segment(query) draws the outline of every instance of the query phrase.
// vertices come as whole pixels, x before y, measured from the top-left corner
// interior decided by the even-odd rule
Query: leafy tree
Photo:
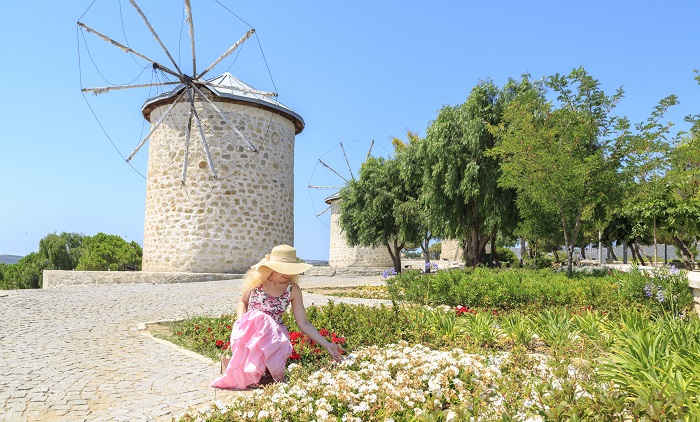
[[[441,255],[441,250],[442,242],[436,242],[429,246],[429,252],[431,256],[431,259],[440,259]]]
[[[404,142],[397,137],[392,140],[396,153],[395,159],[399,170],[399,176],[404,185],[406,192],[405,201],[397,204],[394,214],[399,221],[399,226],[410,231],[418,231],[413,233],[402,233],[402,237],[408,239],[417,239],[423,254],[425,264],[424,266],[426,273],[431,271],[430,261],[432,257],[429,249],[430,241],[436,236],[435,229],[438,225],[434,213],[434,208],[423,187],[424,177],[424,169],[421,163],[421,146],[425,141],[415,133],[407,131],[408,143]]]
[[[506,109],[502,125],[491,125],[492,132],[499,136],[499,142],[490,153],[502,159],[500,182],[505,186],[514,188],[547,213],[556,212],[560,221],[568,258],[568,271],[571,275],[573,248],[581,232],[583,221],[604,219],[594,214],[602,209],[601,204],[609,203],[619,196],[622,183],[638,173],[639,163],[645,159],[645,151],[666,127],[655,121],[637,127],[637,135],[633,136],[628,120],[610,114],[623,95],[621,87],[610,97],[601,89],[599,81],[591,77],[582,67],[566,75],[557,74],[540,81],[532,81],[526,74],[520,83],[523,87]],[[657,108],[658,114],[651,118],[660,118],[667,107],[675,103],[675,96],[663,100]],[[555,98],[549,99],[548,94],[553,94]]]
[[[43,258],[36,252],[33,252],[20,259],[17,263],[3,266],[2,273],[2,280],[0,286],[5,289],[18,289],[41,288],[43,277],[43,270],[48,269],[49,264],[47,260]]]
[[[137,242],[133,241],[128,243],[123,239],[116,235],[108,235],[103,233],[99,233],[94,236],[86,236],[83,240],[82,252],[76,269],[83,271],[105,271],[109,270],[114,271],[122,269],[123,265],[128,265],[141,269],[142,248]]]
[[[41,257],[48,260],[50,269],[67,270],[71,270],[75,269],[79,261],[83,235],[76,233],[67,233],[63,232],[59,234],[53,233],[46,236],[40,240],[39,247],[39,253]]]
[[[413,199],[399,176],[400,169],[395,159],[369,157],[361,166],[358,179],[352,180],[339,192],[340,199],[340,225],[350,246],[378,247],[385,245],[391,257],[396,271],[401,272],[401,250],[409,243],[417,243],[418,223],[401,215],[404,210],[399,206]]]
[[[696,265],[695,257],[698,253],[696,243],[700,235],[700,131],[692,133],[681,141],[673,150],[670,155],[670,168],[664,178],[664,196],[662,201],[665,229],[669,234],[685,263],[686,268],[690,270],[695,269]]]
[[[7,272],[8,265],[4,263],[0,263],[0,290],[4,290],[8,289],[8,288],[5,281],[5,275],[4,277],[5,272]]]
[[[528,240],[529,245],[538,245],[537,249],[544,250],[558,250],[563,243],[563,237],[561,233],[561,226],[558,214],[551,209],[544,209],[532,201],[527,196],[519,195],[516,201],[520,218],[520,222],[515,232],[522,238]],[[536,259],[535,251],[531,247],[529,253],[530,258]]]
[[[487,124],[498,125],[500,121],[503,109],[507,99],[491,81],[483,81],[473,88],[465,103],[458,106],[444,106],[427,130],[426,141],[421,144],[421,162],[424,166],[423,187],[426,200],[431,203],[436,229],[443,237],[463,240],[465,245],[464,256],[466,265],[473,266],[482,262],[486,246],[500,231],[511,234],[517,222],[514,200],[515,190],[498,186],[500,171],[498,158],[484,154],[495,144],[495,137],[487,130]]]

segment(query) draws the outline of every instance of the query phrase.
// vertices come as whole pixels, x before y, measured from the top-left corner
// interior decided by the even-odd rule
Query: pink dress
[[[217,388],[242,389],[259,382],[263,373],[267,369],[276,381],[283,380],[287,360],[292,351],[292,347],[287,329],[282,322],[282,316],[290,302],[292,282],[280,297],[267,296],[261,285],[253,290],[250,295],[247,312],[234,324],[230,338],[232,356],[224,374],[213,382],[211,386]]]

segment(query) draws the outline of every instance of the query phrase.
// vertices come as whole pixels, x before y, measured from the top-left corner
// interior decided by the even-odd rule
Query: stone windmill
[[[153,68],[169,78],[166,82],[101,88],[84,88],[83,92],[102,93],[117,89],[151,86],[175,85],[174,89],[147,100],[141,109],[144,117],[150,124],[150,130],[128,157],[127,162],[150,140],[147,178],[142,271],[215,273],[244,271],[277,244],[294,244],[294,137],[304,129],[304,121],[297,113],[275,100],[277,94],[257,90],[228,73],[212,78],[205,76],[254,34],[254,28],[250,30],[204,70],[198,72],[192,12],[189,0],[184,1],[191,42],[192,75],[183,73],[135,1],[131,0],[132,5],[170,60],[172,66],[159,63],[80,22],[79,27],[101,38],[126,52],[150,63]]]
[[[309,184],[308,188],[316,190],[335,190],[337,191],[324,199],[327,208],[316,214],[316,218],[330,211],[330,225],[329,266],[336,267],[374,267],[389,268],[394,264],[385,247],[372,248],[355,246],[349,246],[347,239],[340,225],[340,203],[342,199],[339,191],[343,186]],[[342,153],[345,168],[340,170],[335,169],[333,164],[329,164],[323,160],[324,156],[318,159],[318,163],[333,176],[335,180],[341,180],[346,183],[355,177],[348,156],[342,141],[338,145]],[[366,156],[370,155],[374,141],[372,141]]]

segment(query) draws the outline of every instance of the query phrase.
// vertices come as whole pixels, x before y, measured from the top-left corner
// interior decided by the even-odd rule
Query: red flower
[[[208,327],[207,330],[208,333],[211,333],[212,329],[211,327]]]
[[[319,331],[319,335],[320,334],[325,337],[329,335],[329,331],[327,329],[323,328],[322,327]]]
[[[195,328],[195,330],[199,330],[200,326],[198,325],[196,325]]]
[[[331,338],[331,342],[337,344],[343,344],[346,342],[346,338],[344,337],[339,337],[334,333],[332,333]]]
[[[289,359],[294,360],[300,360],[301,358],[301,356],[295,351],[293,351],[290,356]]]
[[[228,341],[226,342],[225,342],[222,349],[224,350],[228,350],[230,346],[230,342]]]
[[[297,331],[293,331],[295,332],[290,333],[290,340],[292,343],[296,343],[298,340],[302,339],[303,335],[303,334]]]
[[[182,333],[183,332],[179,331],[178,330],[177,335],[182,335]]]
[[[231,331],[232,327],[231,325],[227,325],[226,327],[229,331],[230,329]]]
[[[217,348],[221,348],[222,347],[224,343],[223,340],[219,339],[215,342]]]

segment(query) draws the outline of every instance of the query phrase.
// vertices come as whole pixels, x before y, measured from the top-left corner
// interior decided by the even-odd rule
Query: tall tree
[[[46,236],[39,241],[39,255],[43,258],[48,260],[50,269],[67,270],[74,270],[77,266],[80,254],[83,236],[77,233],[69,233],[63,232],[59,234],[53,233]]]
[[[596,222],[602,230],[612,208],[606,205],[614,202],[621,197],[620,192],[644,171],[645,166],[653,167],[652,163],[659,152],[671,123],[661,123],[667,109],[678,102],[673,95],[662,100],[647,121],[637,125],[633,131],[628,120],[610,114],[624,94],[621,88],[609,97],[601,88],[599,81],[591,77],[582,67],[565,76],[557,74],[537,83],[524,76],[520,84],[531,89],[523,89],[508,106],[501,125],[491,127],[492,132],[499,136],[499,142],[491,153],[502,158],[502,184],[519,189],[519,193],[544,209],[555,211],[559,216],[568,257],[568,271],[571,275],[573,248],[578,239],[585,221]]]
[[[401,272],[401,251],[407,243],[418,243],[416,222],[410,219],[402,218],[400,205],[409,201],[411,194],[406,190],[399,174],[400,170],[396,160],[373,157],[369,157],[361,166],[358,178],[350,181],[340,192],[340,225],[350,246],[378,247],[384,244],[392,258],[396,272]]]
[[[683,138],[670,154],[670,168],[664,178],[664,201],[662,201],[664,218],[664,226],[682,257],[686,268],[690,270],[695,269],[697,265],[695,258],[698,253],[697,243],[700,236],[700,132],[693,131],[688,137]]]
[[[498,158],[484,155],[495,143],[495,138],[487,128],[487,124],[495,125],[499,124],[506,98],[491,81],[483,81],[473,88],[465,103],[458,106],[444,106],[427,130],[426,141],[422,143],[421,161],[425,167],[423,186],[425,196],[433,207],[435,219],[441,223],[436,229],[446,237],[465,241],[464,257],[466,265],[473,266],[482,262],[486,246],[500,231],[512,232],[517,222],[513,217],[515,193],[510,187],[502,188],[498,184],[500,173]]]
[[[395,157],[399,170],[398,174],[407,192],[406,201],[398,204],[395,213],[400,222],[399,226],[407,230],[417,230],[417,233],[403,233],[403,238],[415,238],[419,240],[424,259],[424,267],[426,272],[431,272],[431,264],[430,241],[440,235],[434,230],[437,226],[431,202],[424,192],[423,185],[423,177],[424,169],[420,162],[421,158],[420,148],[425,141],[413,132],[407,131],[407,143],[398,138],[392,140],[396,153]]]
[[[489,126],[493,132],[500,140],[490,153],[502,159],[500,183],[514,189],[547,212],[556,212],[561,223],[568,259],[568,270],[570,275],[572,270],[573,247],[581,228],[582,217],[596,205],[602,203],[613,189],[625,144],[627,123],[609,115],[623,94],[620,88],[612,97],[605,94],[597,80],[589,76],[584,69],[580,68],[565,76],[557,74],[541,82],[531,81],[527,75],[519,82],[522,88],[507,107],[501,124]],[[557,99],[547,100],[548,89],[552,90]]]
[[[140,270],[142,257],[142,248],[136,241],[127,242],[119,236],[115,235],[108,235],[103,233],[99,233],[93,236],[85,236],[83,244],[83,251],[81,255],[76,269],[82,271],[117,271],[122,269],[123,265],[128,265]]]

